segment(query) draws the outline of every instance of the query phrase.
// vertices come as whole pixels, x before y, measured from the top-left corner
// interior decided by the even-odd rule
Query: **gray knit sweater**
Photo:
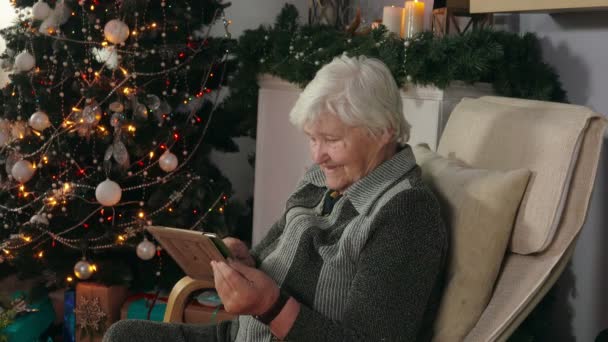
[[[301,310],[286,340],[293,341],[427,341],[432,337],[432,325],[440,297],[444,264],[447,250],[447,234],[441,220],[438,203],[428,188],[423,184],[410,147],[406,146],[403,150],[348,188],[328,215],[320,215],[327,190],[324,175],[318,166],[312,167],[288,201],[284,215],[271,229],[263,241],[251,251],[259,261],[259,267],[269,275],[288,293],[300,302]],[[268,327],[249,316],[240,316],[236,341],[269,341],[273,338]]]

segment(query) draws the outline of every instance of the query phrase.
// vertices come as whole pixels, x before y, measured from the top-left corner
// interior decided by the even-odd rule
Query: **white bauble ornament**
[[[144,238],[144,240],[138,244],[136,249],[136,253],[139,258],[143,260],[149,260],[153,258],[156,252],[156,248],[155,244],[151,242],[146,238]]]
[[[29,181],[33,176],[35,172],[35,168],[29,161],[25,160],[20,160],[14,164],[11,170],[11,174],[15,180],[21,183],[25,183]]]
[[[178,164],[178,160],[176,156],[172,153],[168,151],[166,151],[160,156],[159,161],[159,166],[163,171],[167,172],[171,172],[176,169],[176,168]]]
[[[47,18],[51,13],[51,9],[49,5],[45,2],[43,1],[39,1],[33,5],[32,10],[32,15],[35,20],[43,20]]]
[[[36,214],[31,217],[29,222],[32,224],[37,224],[49,226],[49,221],[47,217],[43,214],[42,215]]]
[[[51,124],[47,114],[42,111],[38,111],[31,115],[31,116],[28,121],[29,125],[29,126],[38,131],[42,131],[51,126]]]
[[[113,206],[120,202],[122,190],[118,184],[110,179],[106,179],[106,180],[100,183],[96,188],[95,194],[97,201],[101,204],[105,206]]]
[[[14,66],[17,71],[22,72],[28,71],[35,67],[35,59],[33,55],[26,51],[23,51],[15,57],[15,59]]]
[[[94,269],[90,263],[85,259],[83,257],[83,259],[77,262],[74,267],[74,273],[76,277],[82,280],[85,280],[90,278],[94,271]]]
[[[110,42],[114,44],[119,44],[125,42],[129,35],[129,27],[122,21],[117,19],[113,19],[106,23],[104,27],[104,35],[106,39]]]

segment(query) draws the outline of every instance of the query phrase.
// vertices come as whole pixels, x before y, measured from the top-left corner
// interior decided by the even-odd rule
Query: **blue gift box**
[[[145,298],[139,298],[128,302],[127,319],[142,319],[146,320],[148,315],[149,307],[149,300]],[[162,302],[157,301],[151,311],[149,320],[156,321],[162,322],[165,314],[167,304]]]
[[[14,322],[3,330],[1,333],[8,337],[8,342],[22,342],[41,341],[42,336],[52,324],[55,318],[55,313],[51,302],[48,297],[44,297],[44,299],[29,305],[29,307],[40,310],[37,312],[29,313],[15,318]]]

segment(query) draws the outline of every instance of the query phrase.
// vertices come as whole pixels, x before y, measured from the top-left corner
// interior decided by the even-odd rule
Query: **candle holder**
[[[333,26],[337,28],[342,29],[348,24],[351,10],[350,0],[309,0],[308,23],[310,25],[324,25]]]
[[[416,0],[409,0],[405,2],[405,6],[403,12],[401,27],[401,38],[409,38],[420,32],[424,31],[424,2]]]
[[[432,14],[431,28],[433,33],[438,36],[443,36],[451,34],[463,34],[469,30],[474,30],[489,27],[493,25],[493,16],[491,13],[475,14],[470,14],[470,0],[446,0],[439,1],[437,5],[442,7],[434,7]]]

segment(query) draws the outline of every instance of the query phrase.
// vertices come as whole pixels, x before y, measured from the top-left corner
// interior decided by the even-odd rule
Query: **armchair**
[[[494,170],[508,170],[524,168],[532,173],[516,218],[512,237],[489,302],[472,328],[465,337],[465,341],[503,341],[507,339],[556,281],[571,257],[579,233],[585,220],[596,173],[606,119],[587,108],[573,105],[495,97],[483,97],[478,99],[463,99],[453,111],[441,138],[437,152],[444,157],[455,158],[472,167]],[[184,304],[189,294],[196,289],[213,287],[212,280],[201,281],[186,277],[175,286],[170,296],[164,321],[176,322],[181,320]]]

